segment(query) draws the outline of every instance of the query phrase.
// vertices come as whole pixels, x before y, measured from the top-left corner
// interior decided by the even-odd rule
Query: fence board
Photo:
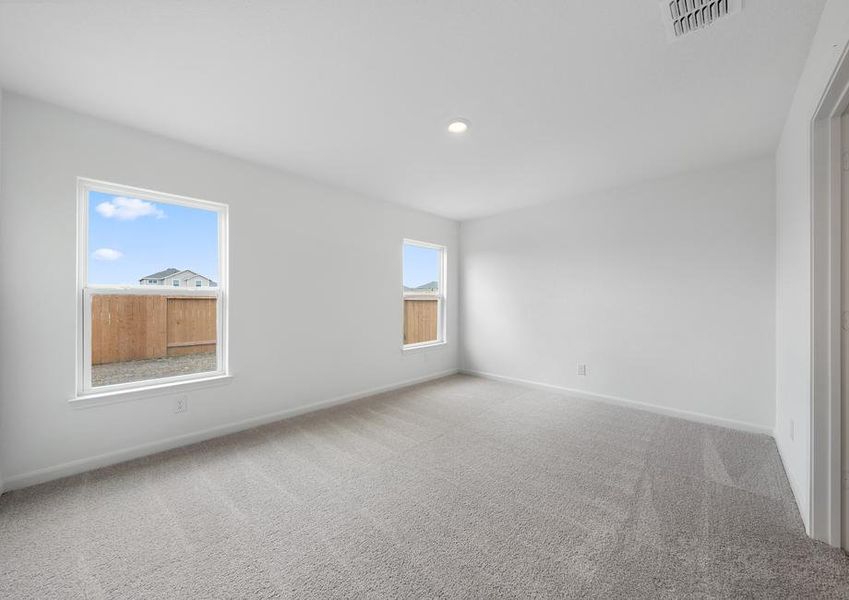
[[[216,348],[216,298],[171,297],[155,295],[94,294],[92,298],[91,343],[93,365],[207,352],[214,352]]]
[[[165,341],[166,325],[165,315],[166,309],[166,299],[162,296],[92,295],[92,364],[99,364],[153,358],[164,355],[166,351]]]
[[[437,327],[438,319],[437,315],[438,301],[434,299],[405,299],[404,304],[404,344],[413,344],[437,340]]]
[[[168,301],[167,318],[167,351],[169,356],[180,355],[209,351],[209,344],[188,346],[186,345],[200,341],[216,340],[216,298],[208,298],[170,297]]]

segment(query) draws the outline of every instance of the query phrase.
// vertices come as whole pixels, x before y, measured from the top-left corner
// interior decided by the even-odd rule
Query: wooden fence
[[[430,299],[404,299],[404,344],[422,343],[436,340],[438,336],[438,302],[436,298]]]
[[[98,294],[92,296],[92,329],[91,333],[92,365],[158,358],[216,351],[217,298],[206,297],[143,295],[116,295]]]

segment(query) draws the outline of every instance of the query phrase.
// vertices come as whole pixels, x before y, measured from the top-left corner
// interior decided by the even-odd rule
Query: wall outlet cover
[[[577,375],[582,376],[586,376],[587,374],[587,365],[582,363],[578,363],[577,368]]]

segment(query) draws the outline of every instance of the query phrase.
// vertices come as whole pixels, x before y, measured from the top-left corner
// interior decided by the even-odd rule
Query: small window
[[[403,246],[403,348],[411,348],[441,343],[445,341],[445,293],[446,253],[444,247],[434,244],[405,240]]]
[[[79,178],[79,258],[78,395],[134,389],[155,385],[201,379],[227,374],[226,303],[227,209],[225,205]],[[199,289],[180,285],[179,274],[189,269],[216,284]]]
[[[200,280],[196,280],[195,285],[195,287],[202,287],[202,281]]]

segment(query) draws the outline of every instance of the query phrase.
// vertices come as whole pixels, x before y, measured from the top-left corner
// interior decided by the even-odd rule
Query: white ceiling
[[[0,1],[0,85],[71,108],[347,187],[365,194],[457,219],[471,218],[562,197],[773,152],[825,0],[744,0],[743,13],[676,42],[666,40],[658,0],[253,0]],[[450,136],[444,127],[455,115],[470,119],[472,129],[463,137]]]

